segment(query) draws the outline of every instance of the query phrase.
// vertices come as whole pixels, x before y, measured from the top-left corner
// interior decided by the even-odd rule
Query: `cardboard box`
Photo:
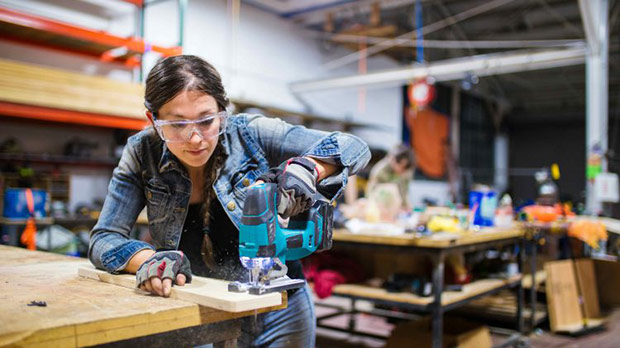
[[[488,348],[492,347],[491,337],[488,327],[474,322],[454,317],[445,316],[444,321],[443,347],[448,347],[471,348]],[[386,344],[385,348],[418,347],[432,347],[432,323],[430,315],[418,321],[408,322],[399,325],[393,330],[391,335]]]

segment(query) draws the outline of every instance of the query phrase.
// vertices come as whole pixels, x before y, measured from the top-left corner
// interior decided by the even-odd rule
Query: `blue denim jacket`
[[[177,249],[187,213],[191,192],[191,182],[185,168],[170,151],[151,127],[129,138],[121,159],[114,171],[105,202],[98,221],[91,233],[89,258],[94,265],[109,272],[118,272],[124,269],[135,253],[145,249]],[[355,174],[370,161],[370,153],[366,143],[354,136],[338,132],[329,133],[291,125],[281,120],[257,115],[240,114],[229,118],[227,128],[222,141],[227,158],[214,185],[219,201],[235,226],[239,226],[247,187],[261,174],[291,157],[308,156],[339,166],[341,170],[320,182],[316,187],[325,196],[333,200],[340,195],[349,176]],[[129,238],[129,233],[136,221],[138,215],[146,204],[150,229],[153,245]]]

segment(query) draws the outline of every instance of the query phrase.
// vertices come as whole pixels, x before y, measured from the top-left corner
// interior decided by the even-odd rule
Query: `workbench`
[[[381,288],[355,284],[346,284],[336,285],[333,290],[333,295],[350,298],[352,302],[348,329],[343,331],[353,332],[355,328],[355,301],[359,299],[418,312],[430,312],[432,316],[432,329],[433,347],[442,347],[443,313],[481,297],[499,292],[503,289],[517,288],[517,312],[515,316],[517,330],[521,333],[523,326],[523,298],[522,275],[518,274],[506,279],[482,279],[463,286],[463,291],[444,291],[444,262],[447,254],[458,252],[469,252],[486,249],[492,247],[514,244],[519,246],[518,258],[521,271],[523,270],[523,251],[524,247],[523,230],[519,227],[512,228],[486,228],[479,231],[449,238],[443,236],[435,238],[431,237],[417,237],[412,234],[394,235],[382,235],[378,233],[353,234],[344,229],[335,230],[333,236],[334,244],[377,249],[405,250],[413,255],[424,254],[430,256],[433,265],[432,280],[434,295],[430,297],[421,297],[411,293],[391,293]],[[320,321],[336,315],[328,315],[318,319],[318,325],[332,329],[334,327],[322,325]]]
[[[528,244],[531,245],[531,254],[529,259],[530,263],[531,277],[530,284],[537,284],[541,282],[540,277],[546,278],[544,271],[540,272],[536,271],[538,262],[537,247],[541,240],[549,236],[556,235],[566,236],[571,222],[563,221],[556,222],[522,222],[521,226]],[[620,220],[604,217],[585,217],[605,224],[606,229],[609,233],[620,234]],[[537,295],[536,286],[528,286],[530,297],[530,304],[533,312],[535,310],[537,302]],[[535,315],[531,315],[529,319],[529,327],[533,329],[542,322],[535,317]]]
[[[105,344],[111,346],[147,346],[151,347],[190,346],[213,343],[215,347],[236,347],[236,340],[242,332],[240,318],[286,307],[286,296],[284,292],[282,305],[261,310],[238,313],[230,313],[174,299],[148,295],[136,289],[130,289],[79,277],[76,269],[90,263],[85,259],[0,245],[0,301],[0,346],[52,346],[73,347]],[[45,301],[46,307],[27,306],[33,301]]]

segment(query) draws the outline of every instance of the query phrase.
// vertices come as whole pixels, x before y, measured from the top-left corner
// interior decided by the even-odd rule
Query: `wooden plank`
[[[41,106],[52,108],[143,119],[143,99],[144,91],[142,85],[118,81],[98,76],[91,76],[42,66],[0,59],[0,100],[13,103]]]
[[[568,327],[583,326],[583,315],[580,307],[574,268],[572,260],[564,260],[545,263],[545,270],[547,275],[546,290],[550,321],[551,330],[555,332]]]
[[[394,293],[388,292],[385,289],[356,284],[342,284],[334,287],[333,292],[335,294],[354,296],[387,301],[412,304],[417,305],[428,305],[433,302],[433,297],[421,297],[409,292]],[[517,275],[506,280],[496,279],[483,279],[464,285],[462,291],[444,291],[442,295],[442,305],[447,305],[461,301],[492,290],[521,279],[521,275]]]
[[[614,261],[602,260],[593,260],[595,269],[596,279],[600,305],[605,307],[620,306],[620,287],[620,262]]]
[[[587,319],[600,318],[600,310],[597,285],[596,282],[594,266],[591,259],[579,259],[575,261],[575,270],[581,299],[584,317]]]
[[[609,218],[603,217],[599,217],[598,220],[604,223],[608,232],[614,233],[616,234],[620,234],[620,220],[616,219]]]
[[[50,262],[67,262],[72,261],[81,262],[85,262],[86,260],[82,258],[70,257],[63,255],[40,251],[33,251],[22,248],[13,247],[2,245],[0,245],[0,256],[3,266],[32,264]]]
[[[540,270],[535,273],[536,284],[535,289],[538,290],[542,284],[546,281],[546,274],[544,270]],[[523,278],[522,285],[524,289],[530,289],[532,286],[532,278],[531,274],[525,274]]]
[[[228,291],[228,281],[207,278],[194,276],[191,283],[181,287],[172,287],[170,297],[176,299],[187,301],[229,312],[241,312],[274,306],[278,306],[282,304],[282,295],[279,293],[271,293],[263,295],[252,295],[245,293],[234,293]],[[91,267],[82,267],[77,271],[80,276],[132,289],[136,288],[134,275],[126,274],[121,274],[115,275]]]
[[[457,246],[468,245],[501,240],[505,239],[523,237],[523,231],[519,226],[512,228],[486,228],[476,232],[472,232],[456,235],[452,238],[434,238],[432,235],[428,237],[416,237],[412,234],[396,235],[385,235],[380,232],[374,233],[354,234],[345,229],[338,229],[334,231],[333,240],[337,241],[387,245],[420,247],[437,248],[445,248]]]

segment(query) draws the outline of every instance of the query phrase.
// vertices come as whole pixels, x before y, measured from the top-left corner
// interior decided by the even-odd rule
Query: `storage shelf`
[[[334,287],[333,292],[334,295],[351,297],[373,301],[382,301],[396,304],[411,305],[420,309],[424,309],[432,304],[434,300],[433,296],[427,297],[421,297],[409,292],[394,293],[388,292],[382,288],[376,288],[364,285],[352,284],[342,284]],[[444,291],[442,294],[442,307],[452,307],[468,300],[489,294],[504,288],[516,285],[521,281],[522,276],[520,274],[506,279],[483,279],[464,285],[462,291]]]
[[[59,155],[35,154],[20,154],[0,153],[0,160],[5,161],[9,161],[26,162],[65,165],[103,166],[108,167],[112,167],[117,166],[118,160],[113,158],[98,159],[90,158],[82,158],[69,156]]]
[[[25,225],[28,221],[28,219],[19,219],[0,217],[0,225]],[[35,224],[40,225],[50,225],[54,223],[54,222],[53,218],[49,217],[46,217],[42,218],[36,218],[35,220]]]
[[[173,47],[166,47],[148,44],[144,40],[132,37],[125,38],[109,34],[105,32],[85,28],[51,19],[4,8],[0,8],[0,35],[4,38],[14,41],[37,45],[44,47],[53,48],[75,53],[101,58],[104,53],[114,48],[123,47],[127,48],[128,53],[116,59],[125,61],[136,54],[143,54],[147,49],[168,56],[182,54],[182,48],[177,46]],[[130,1],[137,5],[138,1]]]
[[[517,297],[513,292],[507,291],[503,291],[497,294],[474,300],[456,310],[456,314],[474,318],[485,318],[485,320],[491,320],[508,323],[514,321],[514,317],[518,307]],[[535,314],[535,322],[536,326],[543,322],[548,318],[545,304],[537,304]],[[525,318],[531,318],[531,307],[523,307],[523,314]]]
[[[0,101],[0,116],[14,117],[44,121],[67,123],[109,128],[113,128],[135,130],[141,130],[147,126],[147,121],[133,118],[107,115],[78,111],[58,109],[41,106],[20,104]]]

